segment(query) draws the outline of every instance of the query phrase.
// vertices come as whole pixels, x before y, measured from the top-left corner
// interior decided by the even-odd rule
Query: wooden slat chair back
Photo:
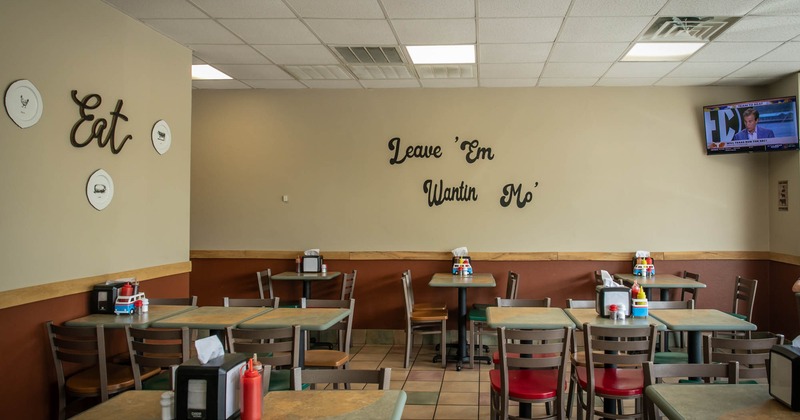
[[[257,281],[260,299],[271,299],[275,297],[272,285],[271,273],[271,269],[267,269],[257,272],[256,273]]]
[[[306,308],[335,308],[350,309],[350,314],[345,319],[333,325],[330,329],[338,331],[338,350],[309,349],[305,353],[304,366],[311,367],[345,368],[349,362],[350,358],[350,348],[351,342],[352,322],[354,311],[355,299],[343,300],[332,300],[310,299],[301,298],[301,307]]]
[[[413,338],[414,334],[421,335],[428,335],[435,334],[440,336],[440,353],[442,368],[446,367],[446,324],[448,317],[448,313],[446,309],[436,308],[414,309],[413,292],[411,285],[411,278],[408,272],[404,272],[401,276],[401,280],[404,298],[405,310],[405,332],[406,334],[405,345],[404,368],[408,368],[410,364],[411,352],[413,345]]]
[[[125,331],[132,369],[135,381],[135,388],[139,390],[143,389],[143,381],[156,375],[163,376],[162,380],[147,387],[147,389],[157,389],[172,390],[172,368],[181,364],[190,358],[191,339],[188,327],[176,329],[135,328],[127,325]],[[153,380],[149,382],[157,382]]]
[[[782,345],[784,341],[784,336],[780,334],[766,333],[753,333],[751,338],[735,338],[704,336],[703,343],[704,363],[726,363],[735,361],[739,363],[739,378],[753,384],[757,378],[767,380],[767,371],[766,364],[769,357],[769,351],[775,345]]]
[[[510,400],[522,403],[546,403],[546,411],[552,416],[536,418],[564,418],[564,386],[566,378],[566,367],[572,334],[570,327],[548,330],[530,330],[508,329],[502,327],[497,329],[499,350],[500,354],[498,368],[490,371],[491,399],[491,411],[490,418],[520,418],[509,414]],[[520,353],[531,357],[519,357]]]
[[[658,364],[669,363],[688,363],[688,357],[687,353],[678,351],[667,351],[667,344],[671,333],[680,334],[680,332],[667,331],[663,331],[659,333],[660,338],[658,351],[655,356],[654,363]],[[671,301],[648,301],[648,310],[690,309],[694,309],[695,303],[693,299],[682,301],[684,300]]]
[[[469,343],[473,344],[473,349],[469,353],[469,365],[471,369],[474,368],[475,353],[479,353],[482,348],[486,352],[490,351],[487,345],[483,345],[482,339],[484,335],[496,335],[496,330],[488,328],[486,310],[490,306],[496,306],[496,301],[490,304],[482,303],[474,303],[472,308],[468,314]],[[508,272],[505,298],[510,299],[516,299],[518,289],[519,275],[512,271]],[[478,360],[485,360],[487,364],[491,363],[492,359],[485,356],[478,356]]]
[[[726,378],[728,384],[736,384],[739,380],[739,366],[738,362],[732,361],[726,364],[718,363],[696,364],[655,364],[649,361],[643,365],[645,381],[644,383],[645,387],[659,383],[662,383],[664,378],[700,378],[706,383],[710,383],[721,378]],[[649,400],[645,394],[644,404],[648,414],[648,419],[656,420],[661,418],[661,413],[657,408],[653,402]]]
[[[243,329],[230,327],[226,327],[226,336],[230,353],[242,353],[252,357],[254,353],[258,355],[258,360],[264,365],[270,365],[271,369],[264,374],[262,388],[263,392],[278,390],[290,390],[290,369],[299,366],[301,330],[299,324],[291,327],[260,329]]]
[[[654,357],[657,331],[655,326],[622,328],[594,326],[588,323],[583,325],[585,356],[584,365],[577,367],[578,386],[577,399],[578,418],[582,418],[585,410],[587,419],[594,416],[607,417],[605,412],[595,408],[595,397],[600,397],[604,400],[617,400],[617,402],[633,399],[635,403],[634,413],[625,414],[620,412],[613,418],[643,418],[642,397],[644,393],[644,377],[641,367],[643,363],[652,361]],[[596,367],[600,363],[604,367]]]
[[[291,382],[292,389],[298,391],[302,390],[304,384],[308,384],[311,389],[315,389],[322,384],[331,384],[335,385],[344,384],[346,389],[350,389],[354,385],[361,385],[376,384],[378,389],[382,390],[386,390],[390,389],[391,374],[391,368],[386,367],[375,370],[339,369],[332,370],[328,369],[306,369],[296,368],[292,369]],[[331,389],[339,389],[337,386]],[[356,386],[355,389],[361,389]]]
[[[352,273],[343,273],[342,287],[340,296],[340,300],[349,300],[354,298],[354,291],[357,275],[357,270],[353,270]]]
[[[736,282],[736,287],[733,300],[732,313],[738,315],[747,321],[751,322],[758,281],[754,279],[749,279],[739,276],[738,275]]]
[[[58,390],[58,418],[63,420],[67,414],[68,397],[95,397],[99,396],[101,401],[107,401],[110,395],[134,388],[135,383],[131,367],[106,362],[105,335],[104,328],[101,324],[93,328],[87,327],[71,327],[55,325],[50,321],[46,321],[45,327],[55,368]],[[69,369],[65,369],[64,363],[70,365]],[[76,372],[68,375],[67,370]]]
[[[278,308],[280,299],[279,297],[264,299],[236,298],[224,297],[223,302],[224,307],[255,307]]]

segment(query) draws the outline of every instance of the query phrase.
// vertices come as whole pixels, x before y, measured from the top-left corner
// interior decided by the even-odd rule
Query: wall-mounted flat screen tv
[[[707,155],[751,152],[797,150],[799,146],[798,141],[798,119],[796,97],[793,96],[705,106],[703,108]]]

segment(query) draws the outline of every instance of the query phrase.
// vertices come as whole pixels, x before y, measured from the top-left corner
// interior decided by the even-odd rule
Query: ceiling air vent
[[[739,17],[659,17],[647,30],[639,41],[692,42],[706,42],[711,41],[733,25],[739,20]]]
[[[397,47],[367,47],[351,46],[349,47],[335,47],[335,50],[344,61],[349,64],[403,64],[402,56]]]

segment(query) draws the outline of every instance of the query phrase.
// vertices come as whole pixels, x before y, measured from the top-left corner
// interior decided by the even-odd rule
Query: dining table
[[[615,278],[630,286],[637,282],[640,287],[644,289],[648,300],[652,300],[652,293],[653,289],[660,289],[660,301],[666,301],[670,300],[670,290],[674,289],[693,288],[691,289],[702,288],[706,288],[706,285],[691,278],[686,278],[670,274],[657,274],[653,276],[635,276],[632,274],[624,273],[622,274],[614,274]]]
[[[768,419],[772,420],[799,419],[800,413],[796,412],[769,396],[768,384],[657,384],[646,387],[645,394],[664,414],[669,420],[703,420],[726,419]]]
[[[340,276],[341,272],[332,271],[322,272],[296,272],[286,271],[272,276],[272,280],[279,281],[303,281],[302,298],[311,299],[311,286],[313,282],[326,281],[332,280]]]
[[[456,368],[459,372],[467,358],[468,359],[466,334],[467,324],[467,288],[492,288],[496,286],[495,279],[491,273],[474,273],[470,275],[455,275],[451,273],[435,273],[432,277],[429,286],[439,288],[457,288],[458,292],[458,314],[457,318],[458,332],[458,340],[455,358],[457,364]],[[434,362],[438,361],[438,356],[434,358]]]
[[[151,327],[162,328],[178,328],[187,327],[191,329],[208,330],[219,338],[221,343],[226,344],[224,329],[229,326],[235,326],[265,312],[273,310],[273,308],[257,307],[235,307],[213,306],[203,306],[165,318],[159,320],[151,323]]]
[[[129,326],[136,328],[146,328],[156,321],[196,309],[196,306],[178,305],[149,305],[148,311],[139,313],[127,314],[92,314],[66,321],[65,325],[69,326],[86,327],[94,327],[98,325],[102,325],[106,328],[122,328]]]
[[[407,397],[406,391],[401,390],[306,390],[302,391],[273,391],[268,393],[263,400],[262,411],[262,420],[304,419],[355,420],[401,419]]]
[[[650,310],[649,315],[663,323],[669,329],[673,331],[686,331],[688,336],[687,343],[687,353],[689,363],[702,363],[702,333],[718,331],[756,331],[756,325],[715,309],[669,309],[665,310]]]
[[[128,390],[113,397],[70,418],[73,420],[162,420],[161,396],[166,391],[160,390]]]

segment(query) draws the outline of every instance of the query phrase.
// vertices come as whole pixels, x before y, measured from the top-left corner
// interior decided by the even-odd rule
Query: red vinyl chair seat
[[[643,369],[594,368],[595,382],[595,387],[596,393],[604,395],[622,397],[634,397],[642,394],[644,383]],[[579,385],[584,390],[587,386],[587,372],[585,366],[578,366],[576,369]]]
[[[556,397],[556,391],[558,384],[558,369],[546,369],[542,370],[509,370],[509,398],[519,400],[536,400],[551,399]],[[490,371],[490,379],[493,390],[499,394],[501,391],[501,383],[500,372],[497,368]]]

